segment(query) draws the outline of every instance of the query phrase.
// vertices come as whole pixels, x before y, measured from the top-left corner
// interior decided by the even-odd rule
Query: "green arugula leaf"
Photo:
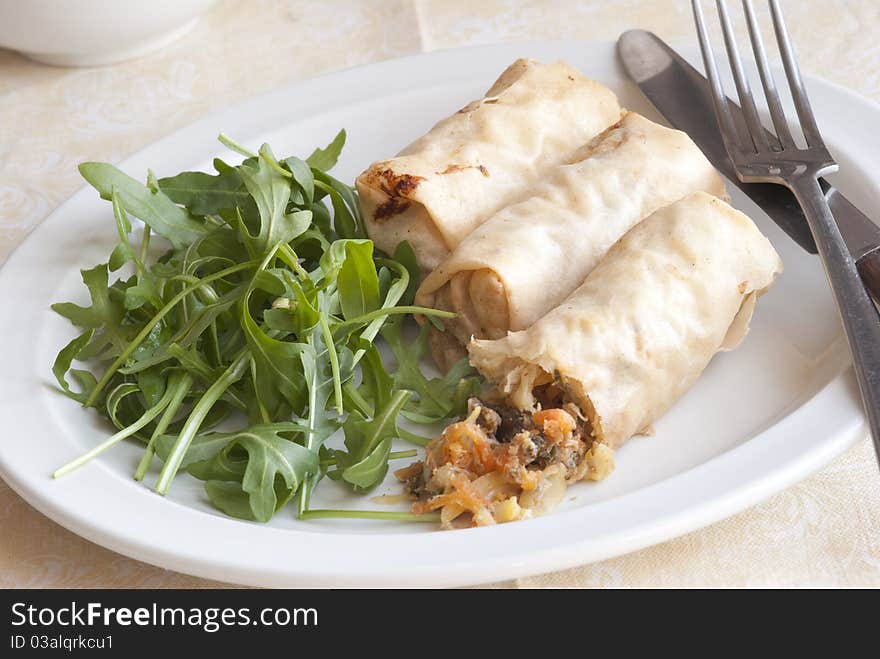
[[[363,399],[371,405],[369,416],[373,415],[377,409],[381,409],[386,407],[394,390],[394,380],[385,368],[378,350],[374,344],[370,344],[365,351],[361,365],[362,381],[358,391]]]
[[[183,172],[175,176],[158,179],[159,189],[169,197],[172,201],[186,207],[193,215],[219,215],[222,210],[231,210],[239,207],[245,215],[257,211],[254,202],[237,169],[228,166],[216,176],[201,172]]]
[[[328,146],[323,149],[318,148],[306,159],[306,163],[311,167],[318,170],[328,170],[335,166],[345,144],[346,138],[346,131],[342,128]]]
[[[384,478],[387,472],[392,439],[399,436],[397,421],[399,413],[411,395],[410,391],[397,391],[377,410],[372,419],[368,420],[357,411],[351,412],[343,427],[347,451],[333,451],[332,453],[343,480],[353,486],[356,491],[366,491],[378,485]]]
[[[63,392],[71,398],[81,403],[85,402],[97,382],[91,372],[71,370],[72,361],[77,358],[81,352],[91,340],[95,329],[88,329],[68,343],[58,354],[53,365],[52,370]],[[81,392],[77,393],[72,390],[65,376],[69,371],[74,378],[76,373],[80,374],[77,379],[82,388]]]
[[[308,402],[306,414],[303,420],[307,426],[304,445],[311,453],[319,454],[325,440],[339,428],[339,422],[326,413],[328,402],[334,390],[334,380],[328,352],[323,344],[322,334],[316,331],[312,335],[308,344],[301,354],[301,358],[308,395]],[[319,471],[316,475],[307,477],[299,491],[297,507],[299,516],[307,510],[312,491],[322,475]]]
[[[399,389],[407,389],[415,392],[418,398],[408,405],[402,412],[405,417],[420,424],[432,424],[464,413],[468,397],[478,394],[481,385],[479,377],[472,375],[476,372],[469,364],[466,358],[457,363],[442,377],[427,379],[421,371],[420,363],[428,349],[428,324],[423,325],[416,341],[409,345],[404,342],[401,331],[402,318],[395,318],[383,328],[382,333],[397,361],[397,367],[392,375],[395,387]]]
[[[139,417],[136,406],[129,404],[135,402],[130,397],[135,396],[141,391],[136,383],[126,382],[122,382],[108,392],[105,404],[107,416],[118,429],[122,429],[126,427]]]
[[[336,284],[340,269],[342,268],[351,250],[355,252],[368,250],[372,256],[372,242],[362,239],[340,239],[331,243],[324,252],[320,259],[319,265],[324,286],[327,287]]]
[[[158,290],[158,281],[154,274],[150,272],[146,272],[136,276],[133,282],[125,288],[123,302],[124,308],[128,311],[132,311],[140,308],[146,305],[150,305],[157,310],[163,306],[161,297]]]
[[[334,227],[338,236],[343,239],[366,238],[356,193],[353,188],[339,181],[325,172],[318,170],[313,170],[317,190],[330,197],[334,213]]]
[[[164,368],[158,367],[142,370],[137,376],[137,386],[144,397],[148,407],[153,407],[159,402],[165,392],[168,380],[169,374]]]
[[[294,204],[311,206],[314,202],[315,190],[314,175],[311,168],[307,162],[295,157],[290,157],[282,161],[291,173],[297,188],[297,194],[292,195],[291,200]]]
[[[210,472],[200,470],[207,469],[207,465],[243,431],[236,430],[228,432],[209,432],[201,433],[194,438],[182,460],[180,468],[188,468],[197,463],[203,463],[204,467],[197,468],[198,472],[207,475],[201,480],[208,480],[217,476],[210,476]],[[305,430],[305,426],[298,422],[288,421],[252,426],[244,431],[271,432],[278,434],[302,434]],[[162,461],[166,460],[176,440],[175,435],[167,434],[156,437],[155,448],[156,454]]]
[[[379,285],[376,269],[373,259],[373,244],[369,241],[345,241],[345,258],[338,271],[337,284],[343,316],[349,320],[379,308],[380,304]]]
[[[69,302],[65,302],[53,304],[52,308],[55,312],[71,321],[74,325],[84,328],[99,329],[105,324],[108,314],[108,309],[111,305],[108,293],[108,276],[106,264],[100,264],[88,270],[81,270],[81,277],[89,292],[92,304],[88,308]]]
[[[250,496],[243,490],[240,482],[215,480],[205,482],[205,491],[214,507],[232,517],[252,521],[257,521],[250,503]]]
[[[400,298],[397,304],[402,305],[412,305],[420,280],[420,270],[415,253],[411,245],[408,241],[402,241],[397,246],[393,256],[393,260],[404,267],[409,274],[409,280],[405,292]]]
[[[308,402],[306,416],[304,420],[307,426],[305,446],[311,451],[317,453],[324,441],[340,427],[337,420],[331,418],[326,412],[329,400],[333,392],[333,379],[329,362],[329,357],[320,334],[316,332],[313,336],[311,343],[305,345],[300,355],[305,384],[308,392]]]
[[[87,162],[79,165],[80,173],[99,193],[102,198],[110,200],[115,189],[123,209],[145,222],[152,230],[169,240],[175,248],[180,248],[193,242],[207,233],[209,229],[202,223],[192,218],[186,210],[177,205],[161,191],[154,191],[107,163]]]
[[[85,307],[69,302],[56,303],[50,306],[54,311],[79,327],[97,330],[93,335],[90,344],[81,350],[81,359],[88,359],[99,355],[111,344],[120,350],[130,341],[129,333],[122,326],[126,313],[120,299],[114,299],[108,286],[108,268],[106,264],[101,264],[90,269],[81,271],[81,277],[88,290],[91,300],[91,306]]]
[[[392,438],[383,439],[377,446],[359,461],[344,468],[341,475],[342,479],[351,485],[356,492],[366,492],[372,489],[382,482],[388,470],[388,463],[392,445]]]
[[[259,216],[259,227],[257,235],[252,235],[242,221],[240,229],[252,255],[264,254],[271,248],[281,243],[288,243],[307,230],[311,222],[311,210],[298,210],[289,214],[286,211],[291,192],[291,182],[268,162],[266,158],[259,158],[254,165],[242,165],[238,170],[246,188],[256,204]],[[264,145],[262,149],[268,151],[268,145]]]
[[[117,227],[117,231],[120,241],[112,253],[108,262],[108,267],[110,271],[116,271],[126,263],[135,259],[134,253],[130,243],[129,234],[132,229],[130,222],[122,206],[114,187],[111,197],[112,205]]]
[[[302,432],[302,428],[291,423],[278,423],[251,426],[235,433],[225,433],[228,438],[227,444],[209,460],[191,463],[188,468],[189,472],[199,478],[208,481],[207,491],[213,503],[226,512],[257,521],[268,521],[280,507],[290,499],[306,476],[318,470],[317,454],[283,436],[282,433]],[[216,488],[216,481],[234,482],[240,479],[239,491],[229,487]],[[240,449],[247,453],[247,461],[232,459],[233,453]],[[249,508],[243,511],[238,491],[247,496]],[[235,503],[230,505],[230,495]]]
[[[307,344],[282,341],[271,337],[260,328],[247,309],[247,298],[241,306],[241,319],[254,367],[253,375],[254,387],[261,404],[271,418],[283,415],[283,406],[286,402],[287,409],[301,413],[307,402],[306,380],[303,373],[302,356]]]

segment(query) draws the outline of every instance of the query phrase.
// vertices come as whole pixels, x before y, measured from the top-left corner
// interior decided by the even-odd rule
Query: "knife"
[[[817,250],[802,212],[792,193],[786,187],[769,184],[744,183],[739,180],[729,159],[715,117],[710,87],[705,77],[656,35],[644,30],[633,30],[622,33],[617,43],[617,52],[627,73],[662,115],[676,128],[686,132],[718,170],[746,194],[803,249],[815,255]],[[843,237],[866,287],[876,300],[880,301],[880,228],[824,179],[819,179],[827,200]],[[740,107],[731,101],[730,106],[736,122],[745,125]]]

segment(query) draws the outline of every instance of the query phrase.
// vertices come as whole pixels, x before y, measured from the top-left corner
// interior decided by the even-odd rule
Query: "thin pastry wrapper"
[[[721,200],[700,191],[657,212],[629,231],[611,250],[572,295],[528,329],[497,340],[473,340],[469,345],[470,361],[520,408],[534,408],[533,386],[554,380],[591,421],[595,439],[614,449],[650,425],[692,385],[716,352],[735,346],[746,333],[756,297],[765,292],[783,268],[779,256],[750,219]]]
[[[556,167],[548,177],[533,188],[526,199],[502,209],[475,230],[422,282],[416,297],[416,304],[457,312],[458,318],[447,323],[447,328],[463,346],[471,337],[496,339],[505,336],[508,330],[524,330],[576,289],[612,245],[634,225],[658,209],[699,190],[725,197],[724,181],[687,134],[657,124],[631,111],[578,152],[576,161]]]
[[[485,96],[445,119],[390,160],[375,162],[359,176],[356,183],[368,235],[383,252],[391,253],[405,239],[413,246],[423,273],[430,271],[470,232],[501,207],[511,202],[551,167],[568,159],[577,148],[620,118],[622,111],[613,92],[603,85],[587,78],[564,62],[544,64],[520,58],[505,70]]]

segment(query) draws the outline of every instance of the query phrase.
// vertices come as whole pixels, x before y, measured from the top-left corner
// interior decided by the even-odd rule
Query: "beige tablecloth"
[[[676,0],[251,0],[222,2],[183,39],[152,56],[106,68],[67,70],[36,65],[13,53],[0,50],[0,261],[6,257],[31,229],[82,184],[75,167],[80,160],[118,160],[176,128],[245,97],[327,71],[423,51],[497,41],[560,38],[614,40],[623,30],[641,26],[669,40],[694,39],[688,1]],[[880,479],[870,442],[866,439],[816,475],[753,508],[706,529],[631,555],[565,571],[501,584],[505,586],[880,586]],[[0,481],[0,587],[196,587],[216,584],[133,561],[82,540],[41,516]],[[880,101],[880,3],[875,0],[791,0],[784,4],[803,68]]]

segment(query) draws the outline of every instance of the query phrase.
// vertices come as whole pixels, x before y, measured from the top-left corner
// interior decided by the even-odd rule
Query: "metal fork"
[[[793,139],[771,72],[751,0],[742,0],[752,47],[775,131],[775,139],[769,138],[762,125],[737,46],[725,0],[715,0],[729,60],[746,125],[746,136],[735,125],[709,40],[700,0],[691,1],[704,62],[713,93],[715,110],[727,151],[741,182],[768,182],[784,185],[790,189],[803,209],[839,310],[852,355],[857,380],[876,451],[880,460],[880,316],[860,279],[855,264],[846,247],[818,182],[819,177],[837,171],[838,166],[825,146],[811,108],[778,1],[769,0],[774,30],[799,121],[807,146],[801,149]]]

